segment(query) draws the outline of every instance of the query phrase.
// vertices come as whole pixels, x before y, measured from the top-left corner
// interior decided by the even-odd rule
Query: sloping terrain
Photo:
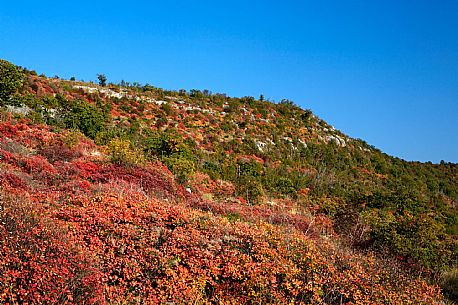
[[[38,76],[32,71],[19,69],[16,76],[9,63],[2,62],[2,75],[9,73],[13,76],[0,78],[2,107],[0,126],[0,275],[0,299],[2,303],[69,304],[166,304],[253,304],[444,304],[443,292],[453,299],[454,271],[457,267],[457,165],[448,163],[438,165],[407,162],[386,155],[362,141],[349,138],[307,111],[286,100],[276,104],[248,97],[232,98],[206,91],[167,91],[147,85],[113,84],[104,87],[93,84]],[[14,86],[4,86],[16,78],[20,81]]]

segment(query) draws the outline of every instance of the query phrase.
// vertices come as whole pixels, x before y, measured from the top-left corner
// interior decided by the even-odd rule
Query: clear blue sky
[[[409,160],[458,162],[458,1],[287,1],[53,1],[24,1],[4,1],[0,13],[0,57],[50,76],[95,80],[97,73],[105,73],[109,81],[136,81],[170,89],[206,89],[235,96],[264,96],[273,100],[288,98],[304,108],[310,108],[319,116],[348,135],[360,138],[388,153]]]

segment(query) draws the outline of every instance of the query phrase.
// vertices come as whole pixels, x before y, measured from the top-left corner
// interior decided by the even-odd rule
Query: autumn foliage
[[[95,152],[101,149],[85,138],[72,148],[64,145],[66,134],[55,134],[45,126],[11,121],[0,124],[3,133],[0,141],[1,177],[1,260],[0,300],[4,303],[26,302],[36,304],[114,304],[135,303],[139,304],[188,303],[250,304],[254,303],[295,304],[435,304],[441,301],[440,289],[404,272],[386,267],[377,255],[363,256],[320,237],[324,231],[328,237],[334,234],[325,220],[300,211],[293,212],[294,202],[278,201],[276,205],[250,206],[241,197],[230,204],[205,196],[205,192],[218,193],[219,184],[204,176],[195,185],[202,185],[205,178],[207,188],[190,193],[174,181],[172,173],[158,161],[141,166],[110,164],[110,156]]]
[[[233,98],[204,91],[167,91],[147,85],[101,87],[91,84],[38,77],[30,72],[18,70],[25,78],[9,91],[6,106],[0,109],[0,303],[7,304],[440,304],[446,302],[440,283],[449,299],[456,297],[456,263],[458,256],[456,238],[456,167],[452,165],[407,164],[383,154],[359,140],[353,140],[336,131],[309,111],[303,111],[288,99],[277,105],[250,97]]]

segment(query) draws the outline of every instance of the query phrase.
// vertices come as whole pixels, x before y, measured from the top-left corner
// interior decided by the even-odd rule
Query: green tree
[[[106,87],[107,76],[106,78],[105,74],[97,74],[97,77],[99,81],[99,85],[104,87],[105,85]]]
[[[291,106],[295,106],[295,103],[291,100],[287,99],[283,99],[278,103],[281,105]]]
[[[21,87],[23,80],[23,75],[15,65],[5,60],[0,60],[0,101],[5,101],[9,100],[12,95]]]
[[[64,122],[67,128],[78,129],[82,132],[87,136],[94,139],[99,131],[101,131],[105,124],[108,119],[108,113],[107,109],[101,109],[101,108],[83,101],[75,101],[72,105],[70,109],[65,114]]]

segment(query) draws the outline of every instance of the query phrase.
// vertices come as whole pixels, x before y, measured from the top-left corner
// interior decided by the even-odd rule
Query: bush
[[[71,149],[77,146],[80,142],[83,137],[83,135],[81,132],[77,131],[68,131],[63,138],[63,141],[66,146]]]
[[[153,157],[156,156],[160,158],[163,157],[168,157],[174,154],[179,153],[180,149],[180,146],[182,146],[181,139],[165,133],[158,133],[154,132],[144,141],[143,145],[145,154],[149,157]]]
[[[179,183],[185,183],[192,174],[194,173],[195,169],[195,165],[193,161],[186,158],[182,156],[173,156],[171,157],[167,157],[163,158],[163,161],[172,172],[175,176]]]
[[[76,101],[71,107],[70,111],[65,114],[64,122],[67,128],[78,129],[82,132],[87,136],[94,139],[99,131],[101,131],[105,124],[107,120],[107,116],[106,112],[100,110],[95,106],[83,101]]]
[[[112,139],[125,136],[124,130],[120,128],[107,128],[109,129],[105,129],[98,132],[94,140],[94,142],[98,145],[107,145]]]
[[[360,214],[364,220],[371,228],[370,234],[374,241],[376,246],[381,248],[386,247],[390,248],[392,252],[403,257],[412,258],[423,266],[430,270],[439,270],[448,265],[453,258],[453,247],[454,241],[445,234],[445,229],[444,225],[438,222],[430,215],[424,214],[416,216],[408,212],[402,214],[398,214],[388,209],[367,209]]]
[[[301,119],[304,123],[308,123],[310,119],[311,117],[312,119],[313,114],[311,110],[307,109],[301,114]]]
[[[143,164],[145,160],[143,154],[133,148],[131,141],[125,140],[118,138],[113,138],[108,144],[108,149],[112,162],[122,165],[136,165]]]
[[[5,60],[0,60],[0,103],[6,101],[21,87],[23,80],[23,75],[16,66],[9,62]]]
[[[45,213],[26,199],[19,196],[7,195],[0,189],[0,292],[0,304],[104,304],[103,289],[100,272],[67,235],[65,231],[46,217]]]
[[[68,162],[74,159],[78,158],[82,156],[82,153],[76,150],[73,150],[64,145],[52,145],[54,146],[49,146],[40,150],[39,154],[43,156],[51,163],[53,163],[57,161],[63,161]]]
[[[237,189],[239,196],[240,196],[247,200],[248,203],[253,204],[257,204],[261,202],[265,196],[265,192],[264,191],[263,186],[260,181],[252,177],[242,176],[238,182]]]
[[[276,180],[276,185],[275,187],[278,192],[285,195],[292,195],[296,193],[296,190],[293,183],[290,178],[284,177],[279,177],[277,181]]]
[[[205,161],[202,167],[202,170],[206,173],[214,180],[216,180],[221,178],[221,173],[222,169],[221,165],[210,161]]]
[[[441,286],[445,293],[449,298],[455,302],[458,302],[458,269],[454,269],[452,270],[444,273],[441,280]]]
[[[162,109],[167,116],[172,116],[174,113],[174,111],[172,107],[169,103],[164,103],[166,104],[162,104],[160,108]]]

